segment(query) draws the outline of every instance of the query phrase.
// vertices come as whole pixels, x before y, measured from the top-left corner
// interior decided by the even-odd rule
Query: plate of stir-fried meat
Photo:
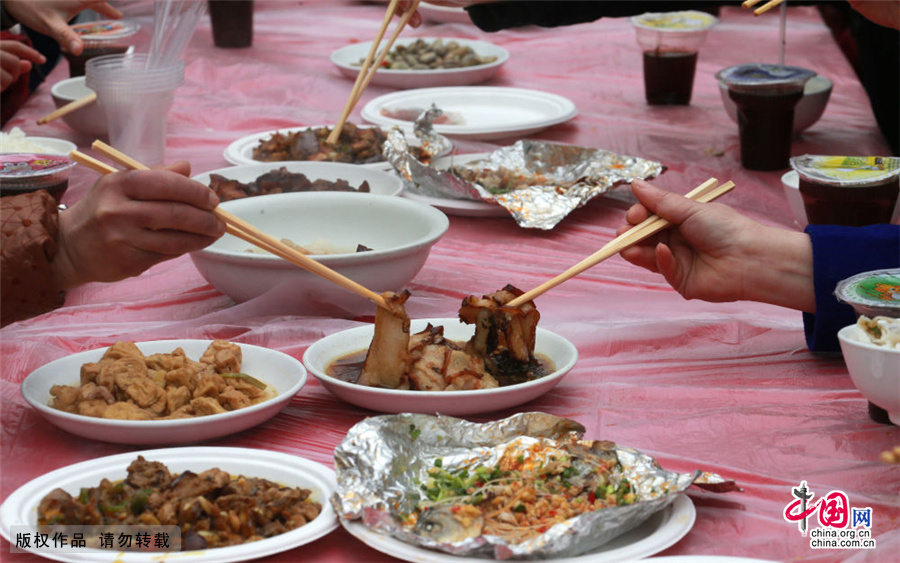
[[[31,373],[22,383],[22,396],[47,420],[66,431],[92,439],[127,444],[180,444],[224,436],[247,429],[265,421],[279,413],[306,382],[307,374],[303,364],[285,353],[261,347],[218,340],[163,340],[147,342],[118,342],[108,347],[78,353],[50,362]]]
[[[292,161],[333,162],[360,165],[381,169],[391,169],[391,165],[387,163],[382,153],[382,148],[386,139],[385,129],[371,125],[359,126],[348,122],[343,128],[337,142],[333,144],[325,142],[333,127],[327,126],[309,126],[285,128],[257,133],[245,136],[231,143],[224,152],[225,159],[232,164],[237,165]],[[426,149],[410,134],[408,139],[409,149],[420,161],[427,162],[433,155]]]
[[[464,299],[457,318],[422,319],[410,320],[403,306],[411,294],[383,293],[389,307],[377,309],[374,325],[353,328],[325,337],[309,347],[302,358],[309,371],[334,395],[354,405],[381,412],[439,413],[457,416],[491,412],[526,403],[546,393],[560,382],[577,361],[577,351],[573,344],[561,336],[536,326],[540,316],[532,301],[516,308],[504,305],[523,292],[511,285],[484,296],[470,296]]]
[[[150,562],[163,560],[225,562],[260,558],[301,546],[324,536],[337,527],[336,515],[328,499],[337,487],[334,472],[326,466],[285,453],[243,448],[193,447],[131,452],[90,460],[52,471],[27,483],[11,494],[0,507],[0,533],[12,542],[16,532],[34,534],[65,530],[82,532],[87,544],[82,548],[63,550],[35,549],[35,554],[62,561],[123,561]],[[154,542],[149,544],[150,549],[138,550],[138,543],[128,550],[118,545],[119,533],[127,535],[129,530],[142,530],[152,538],[164,533],[173,540],[165,553]],[[91,529],[115,533],[113,549],[103,549],[101,533],[90,533]]]

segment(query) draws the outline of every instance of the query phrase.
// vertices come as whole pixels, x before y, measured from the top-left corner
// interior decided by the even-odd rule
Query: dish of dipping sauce
[[[61,155],[22,153],[0,154],[0,195],[5,196],[37,191],[41,189],[47,190],[58,202],[67,189],[70,169],[76,164],[68,158]]]
[[[804,203],[809,223],[855,226],[883,223],[890,223],[900,190],[900,157],[832,156],[804,155],[791,158],[790,163],[799,176],[799,187]]]

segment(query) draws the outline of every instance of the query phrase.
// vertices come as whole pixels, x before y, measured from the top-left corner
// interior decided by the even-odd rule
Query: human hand
[[[475,4],[495,2],[500,0],[429,0],[429,4],[445,7],[453,7],[464,8]],[[394,13],[395,16],[400,17],[413,6],[413,0],[400,0],[400,1]],[[414,28],[419,27],[423,21],[421,14],[417,12],[409,19],[408,25]]]
[[[619,235],[644,220],[653,213],[670,221],[673,226],[622,252],[621,256],[631,263],[662,274],[668,283],[685,298],[717,302],[752,300],[813,312],[815,308],[814,289],[812,281],[812,252],[809,237],[803,233],[764,226],[719,203],[699,203],[674,193],[664,191],[638,179],[631,186],[640,203],[627,210],[626,217],[627,224],[618,229]]]
[[[91,9],[108,18],[117,19],[122,18],[122,13],[104,0],[4,0],[4,7],[11,16],[28,28],[53,38],[58,42],[62,49],[76,55],[82,54],[83,42],[76,32],[67,23],[80,12],[86,9]]]
[[[91,281],[110,282],[138,275],[155,264],[208,246],[225,233],[225,225],[211,212],[219,203],[218,197],[206,186],[186,177],[190,170],[188,163],[178,163],[162,170],[118,172],[102,177],[82,199],[60,214],[58,251],[52,265],[59,289],[68,289]]]
[[[32,67],[32,63],[40,64],[46,62],[46,58],[38,51],[18,40],[0,40],[0,91],[4,91],[18,80],[21,75],[29,73]]]
[[[877,24],[895,29],[900,29],[900,1],[896,0],[847,0],[852,8],[871,21]]]

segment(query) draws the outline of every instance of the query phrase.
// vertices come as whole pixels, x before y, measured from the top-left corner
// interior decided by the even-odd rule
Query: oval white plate
[[[396,413],[407,412],[427,414],[439,413],[452,416],[472,415],[496,411],[526,403],[544,394],[557,385],[574,365],[578,356],[577,349],[570,341],[538,326],[534,353],[546,356],[552,361],[556,371],[541,378],[524,383],[491,389],[462,391],[424,391],[384,389],[351,383],[326,375],[326,369],[336,359],[369,348],[374,332],[374,324],[346,330],[324,337],[309,347],[304,354],[303,361],[309,371],[334,395],[357,406],[384,413]],[[444,327],[444,337],[453,340],[468,340],[474,332],[474,326],[464,324],[456,318],[411,320],[411,334],[424,330],[427,324]]]
[[[547,559],[556,563],[615,563],[640,559],[664,550],[676,543],[690,531],[696,519],[696,511],[690,498],[681,493],[670,506],[652,516],[636,528],[614,539],[608,543],[589,553],[569,558]],[[371,530],[359,521],[347,521],[342,519],[341,523],[347,531],[374,549],[406,561],[426,563],[459,563],[473,559],[421,548]],[[480,561],[489,559],[474,559]]]
[[[412,128],[413,122],[387,117],[382,114],[382,110],[395,111],[415,109],[425,110],[434,104],[447,114],[462,117],[464,124],[434,124],[434,130],[442,135],[472,140],[490,140],[525,136],[571,119],[577,114],[577,108],[573,102],[559,95],[534,90],[500,87],[470,86],[465,87],[427,88],[401,91],[377,97],[364,106],[361,115],[367,121],[384,126],[399,126],[407,131]]]
[[[140,455],[149,461],[162,461],[174,474],[189,470],[196,473],[216,467],[233,475],[268,479],[287,486],[308,488],[313,491],[310,498],[323,506],[320,514],[306,525],[277,536],[241,545],[171,554],[129,552],[126,558],[121,551],[89,549],[60,552],[33,550],[35,554],[58,561],[122,561],[152,563],[166,560],[221,563],[254,559],[285,551],[312,542],[337,528],[337,518],[329,500],[337,487],[334,470],[320,464],[285,453],[243,448],[205,447],[191,447],[142,451],[115,455],[82,462],[50,472],[27,483],[11,494],[0,507],[0,534],[14,545],[11,527],[27,526],[35,533],[37,528],[37,508],[42,498],[56,488],[61,488],[72,494],[77,494],[81,487],[97,487],[102,479],[119,480],[126,478],[128,465]]]
[[[257,164],[266,163],[253,159],[253,151],[263,139],[267,139],[277,133],[286,135],[309,129],[323,127],[320,125],[311,125],[266,131],[245,136],[231,143],[224,152],[224,158],[230,163],[236,165]],[[384,169],[392,169],[390,163],[383,161],[366,164],[356,165],[369,168]],[[407,140],[410,145],[419,145],[420,143],[411,134],[407,136]],[[360,127],[373,127],[370,125],[360,125]],[[453,149],[449,147],[448,152]]]
[[[379,69],[373,78],[371,84],[401,89],[444,86],[459,86],[480,83],[492,78],[509,58],[509,52],[505,49],[488,42],[468,39],[440,37],[445,43],[454,41],[465,47],[470,47],[479,57],[496,57],[495,61],[475,66],[446,69],[406,70]],[[358,76],[360,68],[359,61],[365,59],[371,47],[372,41],[351,44],[334,51],[329,58],[343,75],[354,79]],[[432,44],[439,37],[420,37],[418,38],[398,38],[392,50],[399,45],[409,45],[420,39]]]
[[[435,197],[404,190],[401,195],[409,199],[430,205],[450,215],[473,217],[511,217],[510,212],[500,205],[481,201]],[[438,157],[432,160],[430,166],[437,169],[444,170],[448,169],[453,165],[482,159],[487,157],[489,153],[478,153],[474,154],[468,154]]]
[[[64,430],[80,436],[103,441],[133,445],[182,444],[224,436],[241,431],[266,421],[281,411],[306,382],[308,374],[301,362],[282,352],[248,344],[240,344],[242,351],[242,371],[274,387],[277,396],[251,406],[225,413],[184,419],[160,420],[115,420],[72,414],[50,407],[50,389],[54,384],[79,385],[81,365],[99,360],[108,347],[77,353],[48,363],[29,374],[21,385],[21,394],[36,410],[50,422]],[[211,340],[164,340],[136,343],[141,352],[147,355],[157,353],[169,353],[180,346],[189,358],[197,360],[210,344]]]
[[[362,166],[343,163],[321,162],[284,161],[233,166],[210,171],[193,177],[198,182],[209,185],[211,174],[216,174],[235,180],[246,183],[254,181],[261,175],[272,170],[277,170],[283,167],[292,173],[301,173],[305,175],[312,181],[319,179],[334,181],[341,179],[345,180],[353,187],[358,187],[364,180],[369,183],[370,193],[391,196],[400,194],[403,189],[403,182],[397,174]]]
[[[463,7],[443,6],[434,4],[427,2],[421,2],[416,10],[428,21],[439,23],[455,23],[472,24],[471,18]]]

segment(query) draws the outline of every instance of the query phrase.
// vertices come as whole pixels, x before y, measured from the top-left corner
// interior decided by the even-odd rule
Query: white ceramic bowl
[[[781,179],[783,190],[791,212],[796,223],[802,230],[808,223],[805,207],[799,187],[799,177],[796,171],[792,170],[783,174]]]
[[[456,38],[419,37],[398,39],[395,44],[406,46],[420,39],[430,43],[440,39],[445,42],[455,41],[462,46],[471,48],[478,56],[485,57],[491,56],[497,58],[492,62],[475,66],[447,69],[395,70],[385,68],[379,69],[372,79],[372,84],[402,89],[447,86],[458,86],[481,83],[493,77],[510,56],[506,49],[484,41]],[[334,51],[329,58],[345,77],[356,79],[361,68],[358,64],[361,59],[365,59],[371,47],[372,41],[351,44]]]
[[[308,373],[299,361],[279,351],[242,343],[242,371],[274,387],[277,396],[251,406],[225,413],[182,419],[160,420],[124,420],[108,419],[72,414],[50,407],[50,390],[53,385],[78,385],[81,365],[99,360],[108,347],[74,354],[48,363],[28,375],[21,385],[21,394],[44,418],[62,429],[77,435],[97,440],[134,445],[182,444],[224,436],[244,430],[268,420],[281,411],[306,382]],[[210,340],[164,340],[135,343],[145,355],[156,353],[170,353],[180,346],[188,357],[197,360],[210,344]]]
[[[900,349],[893,349],[871,343],[861,328],[854,324],[843,328],[838,332],[838,336],[843,356],[853,383],[867,400],[887,411],[890,419],[895,424],[900,425]]]
[[[795,108],[793,130],[795,134],[799,133],[810,127],[820,119],[828,103],[833,87],[832,81],[824,76],[816,75],[806,82],[804,89],[804,95]],[[737,109],[734,102],[729,98],[727,85],[720,81],[719,86],[720,93],[726,112],[733,121],[737,122]]]
[[[448,229],[449,221],[443,213],[433,207],[398,197],[350,192],[306,192],[268,195],[224,202],[222,208],[247,221],[264,232],[277,238],[285,238],[299,245],[308,245],[319,238],[328,241],[337,249],[354,249],[361,244],[373,250],[340,254],[311,255],[314,259],[375,292],[401,290],[421,269],[432,247]],[[289,303],[308,301],[342,306],[368,302],[355,294],[274,255],[248,252],[252,245],[227,234],[214,244],[190,255],[198,270],[216,288],[239,303],[275,290],[288,308]]]
[[[210,171],[193,177],[196,180],[207,185],[210,183],[210,175],[215,174],[245,183],[253,181],[263,174],[272,170],[277,170],[283,167],[292,173],[302,173],[312,181],[319,179],[334,181],[341,179],[345,180],[352,186],[356,188],[364,181],[368,182],[370,193],[382,195],[399,195],[403,189],[403,183],[400,177],[395,173],[351,164],[327,162],[285,161],[234,166]]]
[[[65,115],[61,119],[73,129],[94,137],[107,137],[107,127],[105,113],[96,101]],[[88,95],[94,92],[85,83],[85,76],[79,76],[57,82],[51,89],[51,95],[56,107],[59,108]]]
[[[535,342],[535,353],[547,357],[553,364],[555,371],[532,381],[492,389],[453,391],[427,391],[386,389],[347,382],[327,375],[326,370],[337,359],[367,349],[371,343],[374,332],[374,324],[346,330],[327,336],[310,346],[304,354],[303,360],[308,369],[329,392],[351,404],[379,412],[394,413],[409,412],[427,414],[439,413],[452,416],[463,416],[494,412],[526,403],[548,392],[560,382],[576,363],[578,355],[576,346],[563,337],[538,326]],[[444,336],[450,340],[464,341],[470,339],[474,333],[474,326],[465,324],[456,318],[412,320],[410,330],[413,334],[424,330],[427,324],[444,327]]]

